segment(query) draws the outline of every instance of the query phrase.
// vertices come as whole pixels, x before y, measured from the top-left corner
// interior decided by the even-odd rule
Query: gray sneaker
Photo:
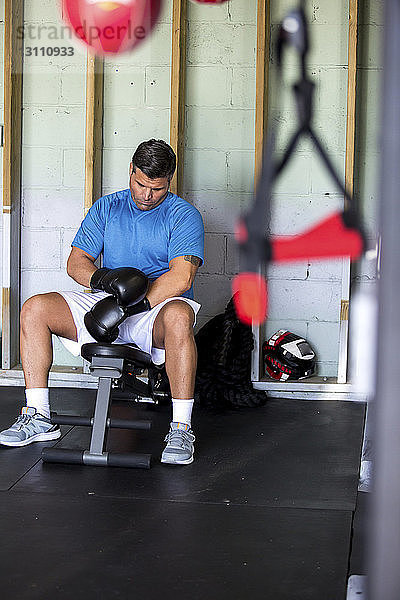
[[[33,442],[55,440],[61,436],[61,431],[58,425],[53,425],[49,419],[37,412],[35,408],[29,407],[23,407],[21,413],[14,424],[8,429],[0,432],[0,444],[5,446],[18,447],[24,446]]]
[[[183,423],[171,422],[169,432],[165,438],[167,444],[162,454],[161,459],[161,463],[177,464],[181,464],[183,465],[192,463],[193,461],[194,448],[193,443],[195,441],[195,437],[188,424]]]

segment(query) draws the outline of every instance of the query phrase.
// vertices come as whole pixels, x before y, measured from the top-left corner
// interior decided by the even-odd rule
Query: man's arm
[[[169,271],[163,274],[152,283],[148,292],[147,297],[152,307],[171,297],[178,296],[190,289],[193,283],[197,271],[202,261],[198,257],[190,255],[186,255],[172,259],[169,264]]]
[[[98,269],[94,264],[95,259],[90,255],[79,248],[73,246],[67,262],[67,274],[78,283],[88,288],[90,287],[90,280],[93,274]]]
[[[147,296],[152,308],[169,297],[179,296],[191,288],[197,271],[201,263],[201,259],[195,256],[189,255],[173,258],[169,264],[169,271],[164,274],[151,283]],[[67,264],[67,273],[71,277],[78,283],[90,289],[90,281],[93,274],[97,269],[94,263],[95,259],[85,251],[73,246]]]

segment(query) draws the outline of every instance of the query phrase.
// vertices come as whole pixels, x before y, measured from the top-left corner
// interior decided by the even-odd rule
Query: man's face
[[[165,198],[169,189],[169,179],[165,177],[157,179],[150,179],[138,168],[134,171],[133,165],[131,162],[130,169],[130,189],[133,201],[140,210],[147,211],[157,207]]]

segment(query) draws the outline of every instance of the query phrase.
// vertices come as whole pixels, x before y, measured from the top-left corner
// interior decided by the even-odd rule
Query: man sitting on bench
[[[87,214],[74,238],[66,272],[78,283],[93,290],[91,294],[83,292],[52,292],[33,296],[24,303],[21,312],[21,355],[26,387],[26,404],[13,426],[0,433],[0,444],[16,447],[24,446],[33,442],[57,439],[61,434],[59,427],[50,422],[48,376],[52,361],[52,334],[56,335],[73,354],[79,355],[82,344],[96,341],[85,328],[84,317],[97,302],[126,284],[111,270],[123,267],[133,267],[144,273],[151,282],[146,297],[137,305],[140,311],[121,322],[116,343],[136,343],[139,348],[150,354],[155,364],[165,364],[172,395],[172,419],[161,461],[172,464],[190,464],[193,460],[195,438],[191,426],[197,354],[193,331],[200,305],[193,300],[193,282],[198,268],[204,260],[204,225],[199,211],[189,203],[168,190],[176,167],[176,155],[165,141],[152,139],[139,145],[131,160],[129,188],[103,197],[96,201]],[[103,268],[98,269],[93,262],[103,253]]]

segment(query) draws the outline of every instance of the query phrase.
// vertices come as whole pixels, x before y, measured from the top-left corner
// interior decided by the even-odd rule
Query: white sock
[[[191,418],[194,401],[194,399],[178,399],[172,398],[173,414],[172,420],[175,422],[185,423],[191,426]]]
[[[42,415],[50,419],[49,391],[49,388],[33,388],[25,390],[26,402],[27,406],[34,408]]]

